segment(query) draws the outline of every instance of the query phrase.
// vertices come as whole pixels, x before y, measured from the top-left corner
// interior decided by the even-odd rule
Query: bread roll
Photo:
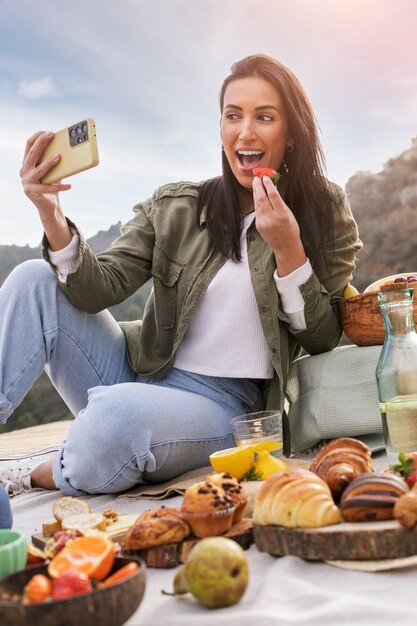
[[[84,514],[78,514],[65,517],[62,521],[62,530],[78,530],[84,534],[87,530],[96,530],[105,531],[107,526],[105,517],[103,515],[95,513],[88,513]]]
[[[339,523],[341,519],[340,511],[335,505],[329,488],[326,483],[315,474],[308,470],[299,469],[286,471],[275,474],[266,480],[260,489],[254,507],[254,522],[261,525],[279,525],[292,528],[314,528]]]
[[[333,498],[338,499],[348,484],[357,476],[365,472],[369,472],[373,471],[371,451],[367,445],[360,441],[352,438],[339,438],[331,441],[318,452],[309,469],[315,473],[327,483],[331,491]]]
[[[53,503],[52,507],[52,511],[55,519],[61,522],[66,517],[79,514],[87,514],[91,512],[90,506],[85,501],[74,498],[70,496],[66,496],[58,499]]]

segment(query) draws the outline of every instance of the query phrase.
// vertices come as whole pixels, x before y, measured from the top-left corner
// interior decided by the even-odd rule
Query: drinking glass
[[[282,455],[283,434],[282,433],[282,413],[278,410],[270,410],[246,414],[238,416],[232,419],[232,429],[235,439],[236,445],[240,446],[265,442],[273,442],[279,444],[279,448],[271,453],[275,456]]]

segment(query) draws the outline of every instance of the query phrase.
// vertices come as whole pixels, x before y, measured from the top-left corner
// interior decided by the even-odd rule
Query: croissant
[[[279,525],[292,528],[311,528],[325,526],[341,522],[341,515],[332,498],[330,490],[326,483],[315,474],[308,470],[299,469],[281,472],[273,475],[265,481],[259,491],[254,507],[254,522],[260,525]]]
[[[371,451],[367,445],[357,439],[349,438],[339,438],[333,440],[321,449],[310,466],[310,470],[315,473],[325,481],[329,486],[334,499],[337,500],[347,485],[357,476],[365,472],[373,472],[373,466],[371,456]]]
[[[409,492],[409,488],[403,478],[394,474],[390,474],[386,472],[374,472],[370,473],[364,473],[354,479],[343,493],[340,503],[340,507],[344,521],[352,522],[380,521],[393,519],[394,515],[394,506],[400,501],[401,497]]]

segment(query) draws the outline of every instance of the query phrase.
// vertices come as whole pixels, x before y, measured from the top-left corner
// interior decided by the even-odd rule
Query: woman
[[[41,261],[25,263],[15,269],[0,291],[1,347],[0,414],[7,418],[44,368],[76,418],[57,458],[34,468],[21,466],[3,471],[1,481],[16,493],[34,486],[60,489],[68,494],[121,492],[140,482],[159,482],[206,464],[210,453],[234,445],[230,424],[232,416],[266,408],[282,408],[289,364],[302,347],[311,354],[334,349],[342,334],[336,306],[345,285],[351,280],[356,252],[362,247],[348,204],[340,189],[325,180],[322,167],[323,159],[312,108],[297,78],[278,61],[256,54],[235,63],[220,92],[223,176],[203,183],[176,183],[159,188],[150,199],[134,207],[135,215],[109,250],[95,256],[74,224],[64,216],[57,194],[70,188],[68,184],[42,185],[39,181],[60,157],[37,164],[53,133],[37,133],[28,140],[21,173],[25,193],[37,207],[44,229],[43,253],[56,275]],[[117,324],[105,309],[125,299],[152,276],[154,287],[141,321]],[[277,188],[268,177],[253,177],[253,167],[272,167],[281,173]]]

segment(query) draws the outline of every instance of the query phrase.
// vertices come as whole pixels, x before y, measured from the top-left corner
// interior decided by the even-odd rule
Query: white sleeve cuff
[[[73,236],[69,244],[61,250],[55,251],[48,249],[48,253],[52,264],[56,269],[57,275],[60,282],[66,282],[67,276],[77,260],[79,252],[79,236],[73,229]]]
[[[297,330],[305,330],[306,326],[304,312],[304,300],[298,288],[309,279],[312,273],[312,267],[308,258],[305,263],[288,275],[280,278],[275,270],[274,277],[277,289],[280,295],[283,309],[287,315],[293,328]]]

